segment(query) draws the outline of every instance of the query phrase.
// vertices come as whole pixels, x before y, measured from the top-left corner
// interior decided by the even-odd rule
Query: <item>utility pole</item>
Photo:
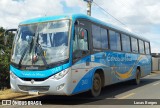
[[[91,7],[93,0],[85,0],[83,1],[87,2],[87,15],[90,16],[91,16]]]

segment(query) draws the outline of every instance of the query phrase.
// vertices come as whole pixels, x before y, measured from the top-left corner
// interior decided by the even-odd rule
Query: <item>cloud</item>
[[[35,17],[43,16],[48,15],[53,15],[62,14],[63,12],[63,6],[59,0],[27,0],[19,1],[21,0],[1,0],[1,4],[0,11],[1,11],[0,15],[1,19],[0,17],[1,26],[6,27],[17,27],[18,23],[23,20]]]
[[[94,0],[94,1],[106,10],[111,14],[122,21],[128,25],[137,24],[155,24],[160,23],[160,13],[158,12],[160,5],[160,1],[158,0],[140,0],[131,0],[133,1],[127,0],[112,0],[112,2],[109,1],[111,0]],[[154,13],[157,12],[156,14]],[[96,7],[95,5],[94,7]]]
[[[0,20],[1,24],[0,26],[11,28],[13,27],[17,27],[19,22],[23,21],[24,20],[36,17],[45,16],[50,16],[62,14],[65,12],[63,11],[68,9],[64,9],[64,7],[63,3],[66,3],[67,7],[68,8],[72,8],[73,11],[75,8],[79,8],[78,9],[77,13],[84,13],[86,8],[86,3],[82,0],[1,0],[0,3]]]
[[[160,36],[159,38],[160,31],[157,29],[160,28],[160,12],[158,12],[160,8],[160,1],[158,0],[131,0],[112,0],[112,2],[109,0],[94,0],[94,2],[95,2],[102,7],[108,12],[116,18],[118,19],[126,25],[134,32],[150,40],[151,42],[152,52],[158,51],[160,54],[160,47],[159,49],[160,43]],[[125,26],[120,23],[110,16],[103,11],[99,9],[101,11],[97,11],[98,9],[99,8],[95,5],[93,5],[93,10],[95,10],[96,11],[94,15],[94,16],[98,17],[102,20],[108,22],[113,23],[124,28]]]
[[[125,24],[130,29],[134,32],[143,36],[147,38],[151,41],[153,48],[160,49],[158,46],[160,46],[160,41],[159,43],[160,38],[159,36],[160,32],[158,28],[160,28],[160,14],[159,10],[160,4],[160,0],[111,0],[94,0],[97,4],[104,8],[105,10]],[[63,14],[67,12],[70,13],[82,13],[86,14],[87,3],[82,0],[1,0],[0,3],[0,26],[11,28],[17,27],[19,23],[20,22],[24,20],[29,19],[34,17],[38,17],[47,15],[47,16]],[[126,27],[125,26],[121,24],[114,19],[99,8],[93,3],[92,8],[92,16],[98,19],[115,24],[122,27]]]
[[[82,0],[61,0],[66,3],[68,7],[79,7],[83,9],[85,6],[86,8],[86,2],[85,2]]]

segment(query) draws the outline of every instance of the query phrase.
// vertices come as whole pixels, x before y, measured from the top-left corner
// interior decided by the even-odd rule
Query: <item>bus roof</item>
[[[72,14],[70,15],[64,15],[52,16],[48,16],[36,18],[24,21],[20,23],[20,25],[31,24],[35,23],[44,22],[56,20],[68,19],[72,19],[75,20],[79,18],[86,19],[87,19],[98,24],[102,25],[115,30],[118,31],[122,32],[122,33],[130,35],[136,38],[138,38],[142,40],[148,41],[149,43],[149,40],[143,37],[129,31],[123,28],[113,25],[114,24],[104,22],[92,17],[82,14]]]

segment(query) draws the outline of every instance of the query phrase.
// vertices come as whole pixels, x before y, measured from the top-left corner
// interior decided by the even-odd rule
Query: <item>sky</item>
[[[92,3],[92,17],[94,17],[100,20],[125,28],[150,40],[151,44],[151,52],[154,53],[160,53],[160,11],[159,13],[160,7],[160,0],[94,0],[95,3]],[[19,23],[22,21],[33,18],[37,17],[48,16],[58,15],[65,14],[79,13],[86,14],[87,6],[86,2],[83,1],[85,0],[0,0],[0,26],[1,26],[7,29],[8,28],[17,28]],[[112,17],[109,14],[113,16],[125,24],[126,25],[124,25],[117,21]],[[108,14],[101,9],[96,5],[97,4],[108,12]]]

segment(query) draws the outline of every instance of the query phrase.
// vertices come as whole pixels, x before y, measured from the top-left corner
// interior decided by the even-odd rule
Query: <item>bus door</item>
[[[90,83],[89,78],[88,72],[90,71],[91,67],[91,62],[90,64],[91,59],[90,54],[91,53],[90,48],[89,42],[90,40],[90,33],[91,35],[90,31],[89,22],[82,20],[77,20],[74,25],[74,29],[73,42],[72,62],[73,63],[72,70],[72,79],[75,84],[79,83],[78,84],[80,85],[76,92],[79,92],[87,89]]]

